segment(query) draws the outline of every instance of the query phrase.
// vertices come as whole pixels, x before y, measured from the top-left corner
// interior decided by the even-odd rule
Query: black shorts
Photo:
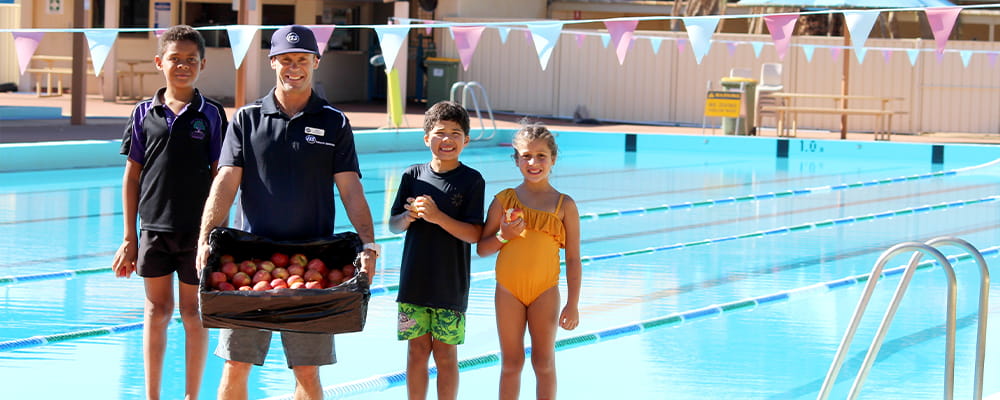
[[[199,277],[196,270],[196,258],[199,232],[163,232],[142,230],[140,234],[139,247],[139,252],[137,260],[137,275],[146,278],[154,278],[172,274],[176,271],[180,281],[187,284],[195,285],[199,284]]]

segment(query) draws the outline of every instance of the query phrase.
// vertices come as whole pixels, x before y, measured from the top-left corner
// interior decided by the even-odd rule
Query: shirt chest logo
[[[192,139],[201,140],[205,138],[207,125],[206,121],[202,119],[194,119],[191,123],[191,129],[190,136]]]
[[[326,142],[320,141],[316,138],[317,137],[312,135],[308,135],[305,137],[305,141],[310,144],[319,144],[332,147],[335,147],[335,144]]]

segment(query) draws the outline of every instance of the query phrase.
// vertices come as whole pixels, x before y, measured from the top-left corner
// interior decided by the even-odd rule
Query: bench
[[[39,97],[54,96],[59,96],[63,95],[63,75],[72,75],[72,68],[66,67],[56,67],[55,62],[72,62],[73,58],[69,56],[34,55],[31,59],[33,61],[37,61],[45,65],[41,67],[30,67],[24,71],[35,74],[35,78],[36,95]],[[41,83],[44,77],[46,84],[46,91],[45,95],[42,94]],[[53,76],[55,74],[57,91],[53,94]],[[93,74],[92,66],[87,68],[87,74]],[[88,65],[90,60],[88,57]]]
[[[781,100],[774,105],[761,105],[758,112],[775,114],[777,121],[777,135],[785,137],[794,137],[797,133],[797,120],[798,114],[821,114],[846,116],[850,115],[871,116],[875,118],[874,133],[874,140],[890,140],[892,131],[892,116],[899,114],[906,114],[906,112],[887,109],[888,103],[893,100],[902,100],[898,98],[883,97],[794,93],[773,93],[768,96]],[[794,104],[795,99],[826,99],[833,100],[833,107],[807,106],[798,106]],[[877,102],[881,105],[877,108],[869,108],[854,106],[850,106],[846,108],[841,106],[843,100],[848,100]],[[787,122],[790,116],[792,126],[791,133],[788,133]]]
[[[152,76],[163,74],[161,72],[153,70],[140,70],[136,69],[136,65],[152,64],[152,59],[126,59],[117,61],[128,65],[127,69],[118,68],[117,72],[118,85],[116,101],[125,100],[140,100],[150,95],[145,92],[144,85],[144,79],[147,75]],[[138,90],[136,90],[136,81],[138,81]],[[127,81],[128,90],[126,90],[126,83]]]

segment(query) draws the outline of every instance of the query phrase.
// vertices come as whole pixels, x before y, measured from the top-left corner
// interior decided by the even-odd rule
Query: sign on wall
[[[154,18],[154,28],[166,28],[172,26],[171,9],[171,2],[154,2],[154,9],[155,13]]]
[[[47,0],[47,5],[46,10],[47,14],[63,14],[64,3],[63,0]]]
[[[709,91],[706,99],[704,115],[710,117],[727,117],[734,118],[739,117],[740,112],[741,92],[717,91]]]

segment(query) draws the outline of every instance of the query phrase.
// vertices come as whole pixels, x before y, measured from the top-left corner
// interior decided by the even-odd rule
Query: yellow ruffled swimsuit
[[[523,211],[522,216],[526,224],[525,235],[511,240],[500,249],[496,264],[496,279],[499,285],[510,291],[523,305],[530,305],[539,295],[558,284],[560,272],[560,262],[559,249],[565,247],[565,228],[558,214],[565,195],[561,195],[554,213],[547,212],[525,207],[519,200],[514,189],[506,189],[495,196],[504,209],[519,208]]]

